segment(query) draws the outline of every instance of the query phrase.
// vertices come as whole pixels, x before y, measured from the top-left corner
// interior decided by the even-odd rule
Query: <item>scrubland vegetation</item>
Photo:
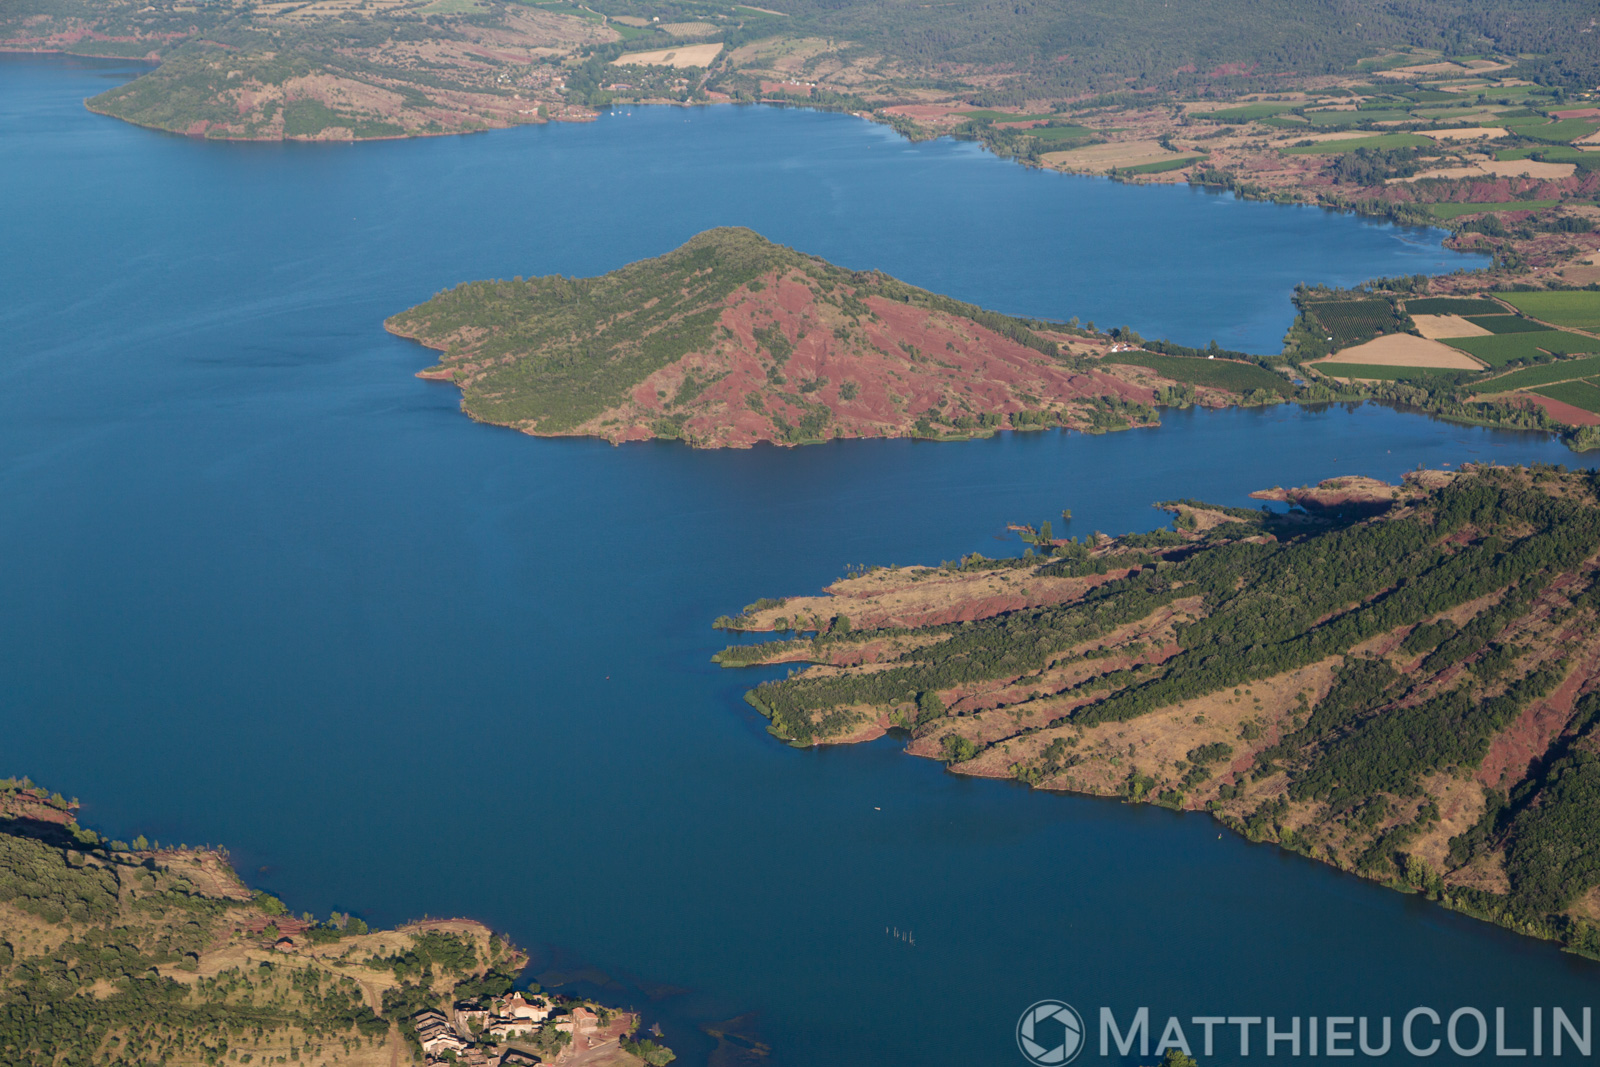
[[[464,919],[426,922],[391,931],[370,930],[361,919],[339,913],[321,921],[291,914],[281,900],[243,887],[221,851],[106,841],[74,821],[76,805],[18,780],[0,780],[0,1060],[16,1067],[128,1066],[292,1063],[381,1067],[423,1059],[409,1018],[420,1010],[507,992],[527,962],[525,955],[481,925]],[[662,1049],[652,1063],[672,1056]]]

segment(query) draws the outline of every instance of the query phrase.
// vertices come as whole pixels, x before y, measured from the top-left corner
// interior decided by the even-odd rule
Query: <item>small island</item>
[[[797,746],[862,741],[900,730],[910,753],[947,762],[953,772],[1021,781],[1032,786],[1208,812],[1238,832],[1600,958],[1600,853],[1591,834],[1600,816],[1600,480],[1593,472],[1481,466],[1455,473],[1418,471],[1397,487],[1359,477],[1255,495],[1291,505],[1287,513],[1176,500],[1157,505],[1175,514],[1174,528],[1120,537],[1057,538],[1050,522],[1018,528],[1028,545],[1022,557],[990,560],[976,554],[934,566],[871,568],[844,577],[819,596],[762,599],[715,623],[725,630],[778,634],[783,639],[731,646],[715,658],[725,667],[791,662],[811,665],[746,694],[777,736]]]
[[[560,1064],[564,1067],[660,1067],[675,1058],[669,1049],[648,1038],[636,1041],[637,1014],[514,984],[528,963],[526,954],[479,922],[464,919],[426,920],[377,931],[352,915],[294,916],[278,898],[245,887],[220,849],[105,840],[76,821],[77,803],[18,779],[0,779],[0,1043],[6,1063],[23,1067],[86,1063],[142,1067],[155,1062],[180,1067],[286,1063],[390,1067],[400,1064]]]
[[[543,436],[588,435],[618,443],[656,438],[681,440],[698,447],[745,447],[762,442],[786,445],[865,437],[963,438],[1058,426],[1094,432],[1157,424],[1155,404],[1274,402],[1298,391],[1287,377],[1240,358],[1187,358],[1138,350],[1136,334],[1006,316],[908,285],[877,271],[852,271],[771,242],[746,228],[719,228],[702,233],[672,252],[590,279],[551,277],[465,283],[386,321],[388,330],[441,351],[440,362],[420,375],[452,382],[462,390],[462,409],[475,419]]]

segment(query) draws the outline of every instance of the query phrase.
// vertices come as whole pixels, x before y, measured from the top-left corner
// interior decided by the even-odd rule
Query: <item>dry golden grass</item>
[[[1390,334],[1341,351],[1325,358],[1327,362],[1384,366],[1478,370],[1485,366],[1465,353],[1436,341],[1408,334]]]
[[[1412,318],[1422,336],[1427,339],[1459,338],[1489,335],[1493,332],[1477,325],[1458,315],[1413,315]]]
[[[681,69],[693,67],[702,68],[708,67],[717,57],[724,46],[720,43],[708,43],[644,52],[628,53],[614,61],[614,65],[632,65],[669,66]]]
[[[1423,130],[1417,131],[1420,135],[1442,141],[1458,141],[1502,138],[1508,135],[1504,128],[1479,126],[1440,130]]]
[[[1430,169],[1405,178],[1391,179],[1391,182],[1409,183],[1428,178],[1459,179],[1490,176],[1499,177],[1526,177],[1560,179],[1572,176],[1577,166],[1569,162],[1546,162],[1530,160],[1484,160],[1464,166]]]
[[[1043,154],[1042,158],[1048,165],[1064,169],[1094,173],[1104,173],[1114,169],[1186,157],[1195,154],[1169,151],[1154,140],[1137,140],[1105,143],[1081,148]]]

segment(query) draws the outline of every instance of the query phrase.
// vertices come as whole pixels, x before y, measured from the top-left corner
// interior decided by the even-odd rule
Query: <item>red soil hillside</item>
[[[443,358],[423,376],[453,381],[463,390],[463,407],[472,417],[542,435],[593,435],[615,442],[674,437],[702,447],[746,447],[761,441],[792,445],[836,438],[989,433],[1002,428],[1062,425],[1085,429],[1110,429],[1155,422],[1149,372],[1109,366],[1087,355],[1103,342],[1039,323],[999,315],[909,286],[878,272],[852,272],[768,242],[747,229],[720,229],[701,234],[674,252],[592,279],[549,278],[469,283],[389,320],[390,330],[443,351]]]

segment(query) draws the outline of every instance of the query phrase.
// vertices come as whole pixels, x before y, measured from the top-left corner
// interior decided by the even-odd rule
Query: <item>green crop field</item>
[[[1401,94],[1408,98],[1419,103],[1444,102],[1460,99],[1458,94],[1448,93],[1436,90],[1423,89]]]
[[[1462,370],[1446,368],[1427,368],[1364,364],[1318,362],[1309,365],[1324,374],[1342,378],[1361,378],[1373,380],[1405,380],[1471,373]]]
[[[1445,340],[1447,344],[1472,355],[1493,366],[1503,366],[1513,361],[1539,359],[1544,351],[1558,355],[1576,353],[1600,352],[1600,340],[1557,331],[1515,333]]]
[[[1531,390],[1539,395],[1580,408],[1591,413],[1600,414],[1600,389],[1587,380],[1576,380],[1541,387]]]
[[[1285,154],[1341,154],[1354,151],[1360,148],[1382,149],[1423,146],[1435,144],[1432,139],[1412,134],[1392,133],[1369,137],[1342,139],[1286,148],[1281,150]]]
[[[1274,116],[1293,110],[1298,105],[1285,104],[1257,103],[1203,113],[1194,113],[1193,118],[1220,121],[1246,121]]]
[[[1164,377],[1180,382],[1216,388],[1242,394],[1258,389],[1285,392],[1288,384],[1284,377],[1257,365],[1232,361],[1136,352],[1107,355],[1106,361],[1147,367]]]
[[[1495,334],[1508,334],[1542,332],[1547,332],[1549,327],[1517,315],[1496,314],[1469,317],[1468,321]]]
[[[1600,375],[1600,355],[1557,362],[1518,370],[1477,384],[1485,392],[1497,392],[1525,389]]]
[[[1333,337],[1336,348],[1343,348],[1362,343],[1382,334],[1396,332],[1400,324],[1389,301],[1380,297],[1355,300],[1306,303],[1306,308]]]
[[[1532,210],[1554,207],[1559,202],[1553,199],[1514,201],[1500,203],[1436,203],[1428,205],[1429,212],[1440,219],[1450,220],[1467,214]]]
[[[1183,157],[1143,164],[1119,169],[1119,173],[1144,174],[1162,173],[1186,167],[1206,158],[1203,154]]]
[[[1527,146],[1504,149],[1496,153],[1496,159],[1500,161],[1512,161],[1526,159],[1536,154],[1545,161],[1560,162],[1585,161],[1593,158],[1595,154],[1570,145],[1551,145],[1549,146]]]
[[[1533,125],[1517,126],[1516,131],[1519,135],[1543,141],[1566,143],[1592,134],[1600,129],[1600,125],[1591,120],[1579,119],[1567,119],[1553,122],[1546,125]]]
[[[1096,131],[1078,125],[1062,125],[1058,126],[1034,127],[1023,132],[1045,142],[1085,139],[1095,136]]]
[[[1057,117],[1052,113],[1032,114],[1015,114],[986,109],[959,112],[971,120],[980,121],[1009,122],[1044,121]]]
[[[1319,111],[1305,113],[1305,118],[1310,124],[1321,127],[1335,128],[1360,125],[1365,122],[1397,121],[1405,121],[1411,118],[1410,112],[1399,110],[1379,110],[1359,111]]]
[[[1509,315],[1505,308],[1490,300],[1448,297],[1431,297],[1405,300],[1405,309],[1409,314],[1436,315],[1461,315],[1465,316],[1478,315]]]
[[[1600,291],[1542,291],[1506,293],[1504,299],[1528,315],[1557,325],[1582,328],[1600,328]]]

